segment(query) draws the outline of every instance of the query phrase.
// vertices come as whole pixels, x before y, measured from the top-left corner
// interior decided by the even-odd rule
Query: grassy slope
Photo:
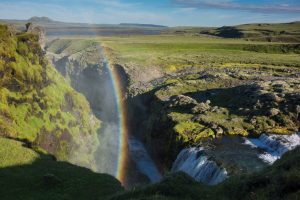
[[[111,199],[117,200],[118,199],[123,200],[128,199],[135,200],[133,199],[166,200],[171,200],[210,199],[247,199],[271,199],[275,200],[284,199],[299,199],[300,193],[300,148],[298,148],[284,155],[283,158],[275,162],[273,166],[268,167],[264,171],[249,175],[243,176],[235,176],[231,177],[221,184],[216,186],[201,185],[182,173],[175,174],[171,174],[165,178],[162,182],[142,188],[138,188],[133,191],[122,193]]]
[[[6,200],[16,200],[20,199],[24,200],[41,199],[47,200],[54,199],[58,200],[62,199],[66,200],[77,199],[81,200],[90,199],[105,199],[119,191],[123,190],[119,182],[114,178],[108,175],[102,174],[97,174],[87,169],[72,165],[65,162],[56,162],[49,156],[39,154],[24,146],[24,144],[20,142],[0,137],[0,187],[1,199]]]
[[[70,160],[71,152],[85,152],[88,156],[81,156],[74,161],[86,166],[90,165],[93,151],[92,147],[93,142],[97,141],[96,136],[96,132],[100,124],[97,120],[91,113],[88,103],[83,96],[74,91],[57,71],[52,66],[48,65],[43,53],[39,46],[37,36],[26,33],[13,34],[5,25],[0,25],[0,74],[1,78],[0,83],[0,135],[7,137],[22,139],[27,141],[33,146],[40,147],[50,153],[55,155],[59,160]],[[85,146],[89,140],[91,147]]]
[[[96,42],[92,40],[82,39],[76,38],[76,40],[68,39],[57,39],[50,42],[47,46],[48,46],[47,49],[48,52],[52,52],[56,54],[65,53],[71,55],[81,51],[89,47]]]
[[[293,42],[300,42],[300,22],[294,22],[292,23],[270,24],[247,24],[236,26],[237,29],[243,34],[242,37],[251,39],[256,40],[280,41]]]

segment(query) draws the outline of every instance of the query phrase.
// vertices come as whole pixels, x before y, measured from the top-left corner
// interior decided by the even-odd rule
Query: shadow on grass
[[[16,200],[20,199],[25,200],[41,199],[46,200],[75,199],[82,200],[105,199],[119,191],[124,190],[120,184],[116,179],[109,175],[95,173],[88,169],[65,162],[59,162],[55,161],[49,156],[40,154],[39,157],[29,164],[17,166],[12,166],[4,168],[0,168],[0,192],[2,200]]]

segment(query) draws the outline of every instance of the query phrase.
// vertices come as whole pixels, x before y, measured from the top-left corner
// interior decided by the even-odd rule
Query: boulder
[[[196,100],[190,97],[183,95],[179,95],[173,98],[171,98],[171,102],[172,102],[170,106],[171,107],[175,107],[179,106],[185,108],[190,109],[194,107],[198,104]]]
[[[208,101],[205,103],[202,102],[196,105],[196,106],[192,108],[192,112],[195,114],[199,114],[204,113],[210,110],[211,106],[209,105],[210,103],[210,101]]]

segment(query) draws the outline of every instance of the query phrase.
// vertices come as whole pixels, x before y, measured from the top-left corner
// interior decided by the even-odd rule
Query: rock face
[[[40,26],[37,26],[31,23],[27,23],[26,26],[26,32],[30,33],[37,34],[39,38],[39,43],[42,49],[44,49],[46,44],[46,34],[45,29]]]
[[[172,172],[181,171],[185,172],[196,180],[200,182],[205,183],[210,185],[214,185],[219,183],[223,181],[227,178],[227,173],[225,169],[217,165],[213,160],[209,160],[209,158],[205,155],[203,149],[194,147],[192,148],[183,149],[177,157],[177,158],[173,164],[172,168]]]
[[[108,68],[106,59],[104,58],[103,51],[99,43],[93,41],[83,40],[78,40],[58,39],[51,42],[47,45],[47,54],[49,59],[60,73],[66,78],[73,88],[84,95],[88,100],[95,115],[103,121],[115,121],[117,113],[113,88],[113,84],[109,69]],[[126,74],[122,67],[118,66],[114,66],[118,74],[120,79],[124,84],[124,89],[126,90],[127,79]]]

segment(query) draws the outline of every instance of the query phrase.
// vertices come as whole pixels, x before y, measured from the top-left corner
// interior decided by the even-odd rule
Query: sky
[[[270,23],[275,22],[283,22],[300,21],[300,0],[206,0],[114,0],[22,0],[0,0],[0,19],[28,19],[33,16],[45,16],[57,21],[105,24],[133,23],[154,24],[173,26],[213,26],[234,25],[247,23],[264,22]]]

